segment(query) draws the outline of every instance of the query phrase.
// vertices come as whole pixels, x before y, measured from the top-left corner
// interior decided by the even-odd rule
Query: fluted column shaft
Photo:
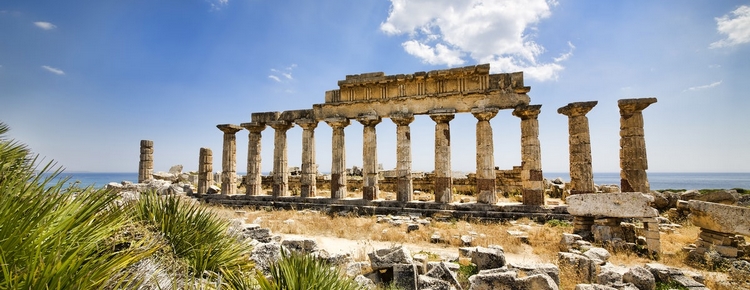
[[[521,118],[521,141],[522,169],[521,173],[523,196],[523,204],[528,205],[544,205],[544,198],[543,177],[541,161],[541,152],[539,138],[539,131],[538,116],[541,110],[541,105],[530,105],[516,108],[513,112],[513,115]]]
[[[571,103],[558,109],[558,113],[565,115],[569,117],[569,135],[570,183],[571,185],[570,194],[591,193],[596,192],[593,180],[593,176],[591,150],[588,119],[586,115],[593,107],[597,105],[598,101],[591,101],[589,102],[581,102]]]
[[[221,180],[222,184],[221,191],[222,194],[235,194],[237,190],[236,179],[236,136],[235,134],[242,129],[242,127],[231,124],[216,125],[223,133],[223,140],[222,165],[222,171]]]
[[[452,113],[443,113],[441,114],[431,114],[430,118],[436,122],[435,127],[435,143],[434,172],[435,176],[434,184],[435,202],[448,203],[452,202],[452,179],[451,156],[450,133],[450,127],[449,123],[456,116]]]
[[[493,133],[489,120],[496,116],[499,109],[495,108],[476,108],[471,111],[478,121],[476,127],[476,177],[478,197],[477,202],[482,203],[493,204],[497,203],[497,197],[495,193],[496,174],[494,167],[494,156]]]
[[[300,184],[301,189],[300,196],[303,197],[312,197],[316,196],[316,188],[317,166],[315,158],[315,133],[314,131],[318,124],[318,120],[308,119],[301,119],[296,121],[299,126],[303,128],[302,139],[302,158]]]
[[[281,120],[277,120],[268,123],[275,131],[274,138],[274,151],[273,174],[273,182],[272,195],[275,197],[284,196],[288,196],[288,179],[289,171],[288,173],[287,140],[287,131],[295,125],[290,122]]]
[[[646,171],[648,168],[647,155],[645,143],[644,126],[642,111],[651,104],[657,102],[657,98],[641,98],[637,99],[624,99],[618,100],[618,104],[621,116],[620,121],[620,145],[621,187],[623,192],[639,192],[646,193],[650,192],[650,187]]]
[[[263,194],[262,188],[261,165],[261,132],[266,128],[265,124],[257,122],[251,122],[249,123],[243,123],[240,125],[249,131],[248,138],[247,174],[245,179],[246,195],[259,195]]]
[[[411,154],[411,140],[409,124],[414,121],[414,116],[410,114],[399,114],[391,116],[391,120],[397,125],[396,131],[397,137],[397,146],[396,150],[397,164],[396,170],[397,174],[397,201],[406,202],[413,200],[413,182],[411,174],[412,157]]]
[[[140,140],[140,152],[139,169],[138,182],[142,183],[147,180],[153,179],[153,140]]]
[[[376,130],[375,126],[383,120],[377,116],[362,116],[357,119],[363,126],[363,199],[368,200],[377,200],[379,190],[378,183],[378,174],[377,141]]]
[[[204,194],[208,191],[208,187],[213,184],[213,161],[212,150],[209,148],[200,148],[199,155],[198,178],[198,182],[197,193]]]
[[[346,197],[347,191],[347,185],[345,151],[345,139],[344,128],[350,124],[349,119],[341,117],[343,118],[329,118],[324,121],[333,128],[332,140],[332,157],[331,180],[331,199],[338,199]]]

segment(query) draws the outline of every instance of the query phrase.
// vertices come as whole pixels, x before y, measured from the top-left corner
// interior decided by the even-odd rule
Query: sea
[[[648,175],[650,186],[652,190],[676,189],[726,189],[737,188],[750,189],[750,173],[677,173],[649,172]],[[63,172],[58,178],[68,177],[68,183],[73,183],[78,182],[80,186],[85,186],[92,185],[97,188],[106,186],[109,182],[117,182],[126,181],[137,182],[138,173],[101,173],[79,172]],[[604,172],[600,173],[594,173],[594,182],[599,185],[610,184],[620,185],[620,179],[619,172]],[[560,177],[566,182],[570,180],[568,172],[553,172],[549,173],[545,172],[544,177],[551,180]]]

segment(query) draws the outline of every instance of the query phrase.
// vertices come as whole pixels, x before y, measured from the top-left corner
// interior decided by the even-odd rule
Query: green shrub
[[[341,275],[337,269],[326,262],[309,255],[300,254],[296,252],[290,252],[282,251],[282,257],[270,266],[271,280],[267,279],[261,272],[257,273],[257,280],[261,290],[292,290],[303,289],[308,290],[327,289],[338,290],[359,289],[357,283],[350,279]]]
[[[62,170],[53,168],[52,162],[39,168],[36,160],[25,145],[3,138],[9,127],[0,122],[0,289],[72,289],[121,288],[128,284],[139,284],[138,278],[132,273],[122,273],[130,266],[150,255],[159,246],[147,237],[127,244],[115,246],[111,240],[130,220],[123,209],[113,204],[118,195],[102,189],[96,190],[91,187],[81,188],[74,186],[64,187],[67,179],[56,180]]]
[[[156,232],[161,233],[173,250],[176,256],[185,260],[196,276],[200,275],[205,271],[218,272],[239,269],[252,269],[253,265],[249,259],[251,248],[249,244],[228,233],[229,221],[219,218],[212,212],[199,204],[187,202],[178,196],[160,196],[153,192],[142,194],[141,198],[134,204],[134,216],[140,221],[152,226]]]
[[[551,227],[569,227],[573,225],[568,221],[564,220],[552,219],[550,220],[548,220],[545,224]]]

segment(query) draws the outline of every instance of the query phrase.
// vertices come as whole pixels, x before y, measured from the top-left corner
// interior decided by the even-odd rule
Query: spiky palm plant
[[[62,170],[53,168],[55,164],[49,163],[40,167],[37,160],[26,146],[5,137],[9,129],[4,123],[0,123],[0,289],[96,289],[106,287],[118,288],[137,280],[135,276],[123,272],[129,266],[151,254],[156,247],[146,238],[132,242],[125,246],[112,244],[110,239],[130,221],[124,210],[113,203],[117,196],[104,189],[65,187],[66,179],[56,180]],[[120,277],[113,281],[112,276]]]
[[[258,272],[257,277],[258,283],[262,290],[321,290],[326,289],[341,290],[360,289],[357,283],[350,279],[343,276],[337,269],[326,262],[310,255],[301,254],[293,251],[290,252],[282,251],[282,257],[270,266],[271,279],[266,278],[262,273]]]

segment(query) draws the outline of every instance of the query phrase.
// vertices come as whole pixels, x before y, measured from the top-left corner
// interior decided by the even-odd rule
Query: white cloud
[[[474,61],[491,63],[493,72],[523,70],[530,77],[540,80],[555,79],[563,67],[559,63],[571,57],[574,46],[569,42],[570,51],[559,56],[550,63],[539,62],[539,57],[545,51],[544,47],[535,42],[526,30],[535,30],[535,25],[542,19],[551,16],[550,7],[557,5],[557,1],[533,0],[468,0],[462,1],[440,0],[391,0],[392,4],[388,19],[380,25],[380,30],[389,35],[408,35],[409,40],[402,43],[403,50],[429,64],[453,66],[465,63],[467,57]]]
[[[274,68],[270,69],[271,73],[268,77],[278,82],[286,81],[290,81],[294,80],[294,78],[292,74],[292,71],[298,66],[295,64],[291,64],[290,66],[286,67],[283,69],[276,69]]]
[[[710,84],[706,85],[691,87],[685,90],[686,91],[694,91],[699,90],[706,89],[718,86],[719,85],[723,82],[721,81],[717,81],[719,82],[714,82]]]
[[[276,81],[277,82],[281,82],[281,80],[279,79],[280,78],[274,75],[269,75],[268,77],[271,79]]]
[[[219,10],[228,5],[229,0],[207,0],[211,6],[211,10]]]
[[[52,23],[39,21],[40,22],[34,22],[34,25],[44,30],[52,30],[58,27]]]
[[[59,75],[65,75],[64,71],[63,71],[60,69],[52,67],[45,65],[42,66],[42,68],[52,73]]]
[[[709,48],[716,48],[727,47],[750,42],[750,6],[742,5],[730,13],[716,19],[717,23],[717,29],[719,33],[726,35],[726,38],[710,44]]]

